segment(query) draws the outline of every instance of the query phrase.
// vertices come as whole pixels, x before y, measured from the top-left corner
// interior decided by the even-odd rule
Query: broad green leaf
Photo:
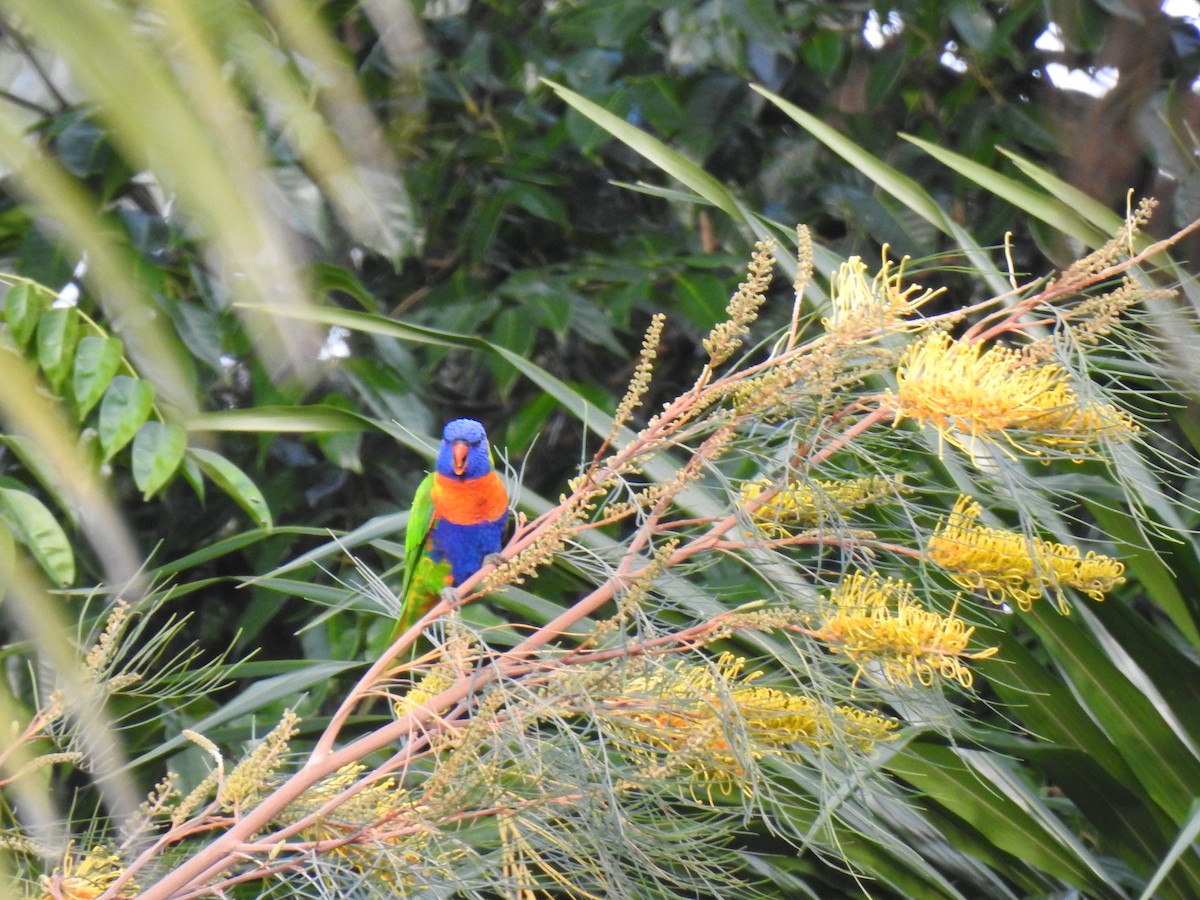
[[[100,404],[98,430],[104,461],[109,461],[134,438],[153,410],[154,392],[152,385],[143,379],[130,376],[116,376],[109,385]]]
[[[187,450],[186,457],[196,463],[207,477],[211,480],[236,502],[248,513],[258,526],[265,528],[272,528],[272,517],[264,496],[251,479],[237,466],[221,455],[203,448],[193,447]]]
[[[326,458],[341,468],[361,474],[362,470],[361,450],[363,439],[362,431],[329,431],[316,434],[317,444]],[[330,394],[323,399],[322,408],[332,408],[341,410],[350,414],[360,423],[366,424],[370,421],[353,412],[354,402],[347,397],[339,394]]]
[[[680,307],[698,328],[708,330],[727,317],[725,310],[728,300],[728,286],[726,281],[709,272],[691,272],[681,271],[674,275],[675,296]]]
[[[1155,604],[1165,612],[1180,631],[1194,646],[1200,647],[1200,625],[1194,605],[1183,593],[1188,578],[1181,578],[1155,549],[1146,545],[1129,515],[1102,503],[1089,503],[1088,507],[1109,538],[1119,543],[1130,576],[1143,586]]]
[[[13,531],[14,536],[26,546],[38,564],[50,579],[60,586],[67,586],[75,580],[75,560],[69,539],[53,514],[39,499],[20,489],[9,487],[0,487],[0,508]]]
[[[20,347],[25,347],[35,332],[44,304],[39,292],[32,284],[22,282],[11,286],[5,298],[4,311],[4,318],[14,342]]]
[[[339,292],[346,294],[353,298],[368,312],[379,312],[379,302],[353,273],[343,267],[326,263],[316,263],[311,268],[311,275],[314,290],[323,296]]]
[[[830,84],[844,57],[845,45],[842,34],[833,30],[818,30],[802,43],[800,50],[802,59],[826,85]]]
[[[56,155],[66,169],[81,178],[101,174],[111,166],[113,157],[112,148],[105,139],[105,135],[100,125],[90,118],[78,118],[68,124],[57,134],[55,144]]]
[[[976,663],[975,670],[985,676],[1002,701],[1013,707],[1013,713],[1033,736],[1063,748],[1075,749],[1085,752],[1118,783],[1131,783],[1134,779],[1133,773],[1112,742],[1064,683],[1053,675],[1026,646],[1023,639],[1010,632],[1002,636],[999,655]]]
[[[514,184],[507,192],[507,200],[534,216],[565,226],[567,225],[567,208],[563,200],[538,185],[527,183]]]
[[[207,307],[189,303],[175,303],[171,310],[172,318],[178,337],[195,358],[216,369],[221,368],[222,344],[220,319],[217,313]]]
[[[179,467],[187,447],[186,433],[178,425],[151,420],[144,423],[133,439],[132,456],[132,471],[135,482],[143,494],[143,499],[148,500],[170,481]]]
[[[362,432],[338,432],[318,434],[316,438],[317,444],[325,458],[340,468],[360,474],[363,472],[361,452],[363,437]]]
[[[1118,667],[1106,648],[1100,645],[1077,616],[1064,617],[1048,605],[1035,605],[1027,619],[1047,644],[1057,664],[1069,679],[1087,710],[1109,737],[1146,793],[1179,824],[1185,819],[1195,785],[1200,784],[1200,761],[1178,737],[1151,700]]]
[[[81,339],[75,356],[73,378],[73,391],[79,411],[79,418],[84,418],[101,398],[120,368],[123,356],[123,345],[120,339],[89,335]]]
[[[0,442],[7,446],[48,495],[48,499],[60,510],[66,520],[73,526],[77,524],[69,487],[59,472],[47,457],[43,450],[31,439],[20,435],[0,435]]]
[[[203,472],[195,461],[185,455],[181,468],[181,472],[185,480],[190,484],[199,500],[203,503],[206,497],[206,483],[203,476]]]
[[[973,50],[985,51],[992,42],[996,26],[995,20],[981,4],[977,4],[970,0],[964,2],[958,0],[949,6],[947,16],[958,33]]]
[[[530,310],[515,307],[502,310],[494,319],[490,335],[492,342],[522,356],[528,357],[537,337],[537,329],[532,327]],[[513,385],[519,377],[519,373],[506,363],[492,356],[488,361],[493,377],[502,396],[507,396]]]
[[[1088,886],[1096,897],[1122,897],[1123,893],[1100,864],[1022,779],[1015,766],[993,754],[915,743],[892,759],[886,766],[931,799],[941,804],[1003,851],[1067,883]]]
[[[188,431],[198,431],[324,433],[356,432],[376,426],[372,420],[357,413],[329,404],[309,406],[265,406],[200,413],[191,416],[185,421]]]
[[[352,185],[339,168],[337,181],[330,179],[330,188],[339,188],[334,196],[342,202],[344,219],[364,245],[396,263],[412,252],[422,239],[422,227],[418,205],[413,203],[404,179],[398,173],[380,171],[373,166],[359,165],[354,170],[358,183]]]
[[[1064,794],[1087,819],[1098,834],[1103,834],[1108,848],[1123,859],[1132,869],[1145,876],[1149,874],[1167,849],[1173,824],[1168,817],[1137,789],[1136,782],[1123,782],[1112,777],[1086,751],[1057,746],[1039,736],[1039,740],[1027,742],[1015,753]],[[1186,886],[1189,873],[1180,872],[1174,881],[1177,892]]]
[[[71,372],[76,344],[79,335],[80,319],[78,311],[69,307],[46,310],[39,319],[37,326],[37,353],[38,363],[48,383],[56,393],[61,392],[67,376]]]

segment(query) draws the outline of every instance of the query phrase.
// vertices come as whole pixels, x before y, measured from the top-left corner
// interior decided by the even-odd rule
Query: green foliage
[[[403,728],[404,704],[477,663],[509,689],[477,683],[457,753],[441,747],[374,781],[335,766],[305,788],[326,799],[356,783],[365,791],[335,824],[358,829],[384,804],[414,819],[385,862],[468,894],[576,886],[604,896],[754,895],[1009,897],[1082,891],[1094,896],[1195,896],[1200,890],[1194,839],[1200,611],[1185,587],[1200,577],[1192,465],[1196,288],[1187,273],[1194,237],[1152,251],[1127,271],[1143,304],[1110,344],[1064,343],[1058,356],[1085,397],[1115,396],[1155,430],[1141,448],[1115,447],[1112,465],[1013,464],[877,423],[800,487],[782,465],[803,436],[817,446],[848,421],[822,390],[741,432],[730,453],[671,497],[680,535],[747,502],[740,487],[774,479],[797,499],[837,479],[887,478],[891,506],[838,500],[808,528],[857,540],[855,553],[814,545],[781,514],[764,548],[719,547],[712,557],[626,586],[626,607],[572,605],[611,581],[639,527],[599,522],[651,486],[672,485],[715,431],[685,431],[641,460],[536,578],[465,603],[427,684],[414,671],[379,680],[404,550],[396,538],[441,420],[462,413],[483,418],[511,467],[511,493],[529,521],[553,515],[601,441],[623,449],[661,406],[692,389],[749,243],[769,236],[790,247],[796,221],[811,226],[816,275],[795,305],[774,285],[734,372],[760,365],[788,337],[816,335],[843,260],[890,243],[922,284],[949,288],[928,309],[946,315],[1008,294],[1013,305],[1055,285],[1026,277],[1064,268],[1122,228],[1128,189],[1163,199],[1145,232],[1102,260],[1138,253],[1197,216],[1187,24],[1146,3],[847,3],[679,2],[313,4],[303,0],[73,4],[4,0],[5,93],[0,96],[0,255],[7,282],[0,353],[0,570],[6,590],[4,720],[30,725],[0,750],[1,813],[52,850],[8,840],[22,878],[70,864],[104,887],[138,857],[139,839],[112,827],[153,792],[161,827],[193,795],[191,815],[239,816],[295,778],[295,757],[337,751],[375,768],[419,739]],[[579,668],[580,679],[490,668],[503,650],[534,665],[688,633],[750,602],[812,611],[848,559],[882,568],[948,512],[957,493],[982,491],[994,526],[1120,554],[1126,579],[1098,606],[1010,615],[965,608],[996,657],[969,661],[973,692],[883,689],[838,653],[742,621],[687,657],[721,682],[702,708],[660,702],[701,672],[655,658]],[[842,746],[753,759],[754,793],[705,797],[692,769],[655,769],[651,723],[622,715],[632,678],[663,708],[702,723],[714,703],[758,739],[721,651],[749,657],[762,685],[902,715],[904,735],[873,756]],[[313,846],[311,876],[280,879],[280,895],[415,891],[420,885],[381,881],[358,843]],[[641,331],[665,311],[640,415],[612,431]],[[1091,101],[1059,85],[1050,67],[1119,67],[1121,90]],[[857,357],[870,397],[888,392],[902,339]],[[107,626],[124,668],[87,668]],[[260,763],[262,795],[215,785]],[[266,828],[294,827],[313,808],[279,803]],[[412,790],[445,786],[444,807],[407,807]],[[1027,328],[1031,338],[1072,332],[1057,312]],[[919,577],[920,597],[950,597],[947,575]],[[519,656],[532,633],[555,633],[542,652]],[[199,842],[182,842],[163,870],[188,862]],[[111,614],[118,596],[132,603],[133,630]],[[1054,21],[1063,49],[1034,45]],[[457,817],[509,803],[511,817]],[[94,751],[116,724],[120,752]],[[262,859],[289,864],[288,849],[263,848]],[[573,608],[572,629],[542,631]],[[1128,289],[1099,280],[1091,297]]]
[[[164,416],[178,417],[179,412],[156,402],[154,383],[134,373],[133,363],[124,355],[122,343],[73,304],[79,290],[73,281],[61,295],[38,283],[9,277],[11,286],[5,300],[5,323],[16,350],[25,349],[47,392],[59,402],[43,405],[38,397],[28,397],[37,415],[65,414],[70,432],[79,435],[84,449],[94,440],[94,450],[90,452],[95,475],[121,458],[146,502],[166,488],[180,471],[185,457],[247,511],[258,524],[270,526],[270,513],[263,495],[244,472],[220,454],[199,447],[188,449],[185,429]],[[77,513],[56,472],[38,459],[38,453],[26,436],[11,434],[4,437],[16,463],[6,474],[13,485],[4,496],[5,517],[14,533],[53,582],[62,588],[75,585],[77,572],[74,550],[66,532],[43,501],[30,492],[36,487],[52,498],[69,519]]]

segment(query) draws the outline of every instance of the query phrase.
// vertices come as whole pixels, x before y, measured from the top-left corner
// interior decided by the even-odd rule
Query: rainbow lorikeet
[[[498,553],[508,513],[508,496],[503,482],[494,468],[485,428],[475,420],[460,417],[447,423],[434,470],[419,484],[407,524],[405,547],[406,568],[400,594],[401,608],[395,638],[408,629],[433,603],[445,588],[459,585],[480,568],[488,555]]]

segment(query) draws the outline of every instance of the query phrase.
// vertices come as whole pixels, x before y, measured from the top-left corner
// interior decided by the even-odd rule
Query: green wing
[[[433,516],[432,488],[434,483],[434,476],[431,472],[420,484],[415,494],[407,523],[405,539],[405,571],[399,596],[401,601],[397,630],[392,640],[409,627],[418,618],[414,614],[418,599],[415,595],[414,585],[424,554]]]

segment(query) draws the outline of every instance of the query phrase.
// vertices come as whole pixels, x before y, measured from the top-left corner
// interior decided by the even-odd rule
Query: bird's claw
[[[440,590],[440,600],[452,608],[459,606],[461,601],[458,589],[452,586],[446,586]]]
[[[482,561],[484,565],[497,566],[497,567],[503,565],[506,561],[506,559],[501,552],[493,552],[487,554]]]

